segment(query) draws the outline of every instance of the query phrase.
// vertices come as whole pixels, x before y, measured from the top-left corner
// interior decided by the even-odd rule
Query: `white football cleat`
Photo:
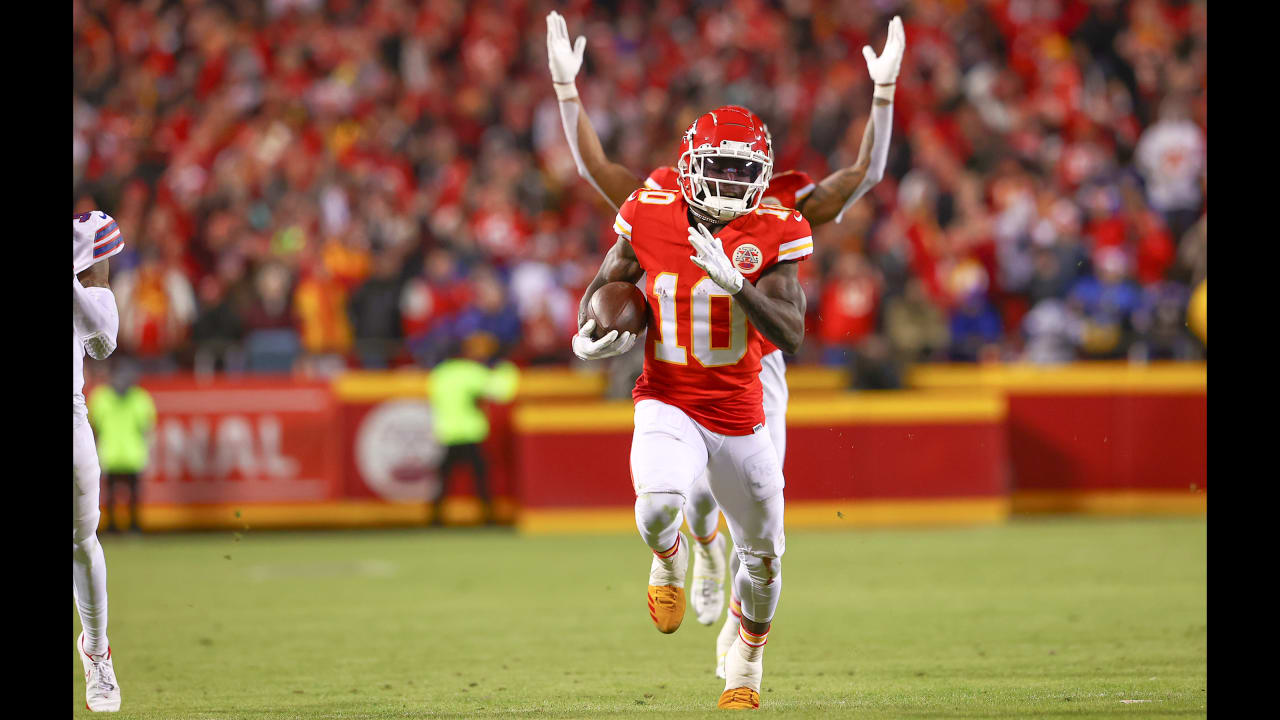
[[[121,694],[115,675],[109,647],[104,655],[90,656],[83,649],[84,635],[82,631],[76,642],[77,650],[85,672],[86,686],[86,708],[94,712],[118,712],[121,704]]]
[[[717,533],[711,543],[705,544],[694,541],[693,546],[693,582],[691,602],[699,623],[706,625],[713,625],[724,610],[724,592],[727,563],[725,548],[726,543],[723,534]]]
[[[717,639],[715,675],[721,679],[726,679],[725,662],[726,656],[733,643],[737,639],[740,626],[740,618],[731,612],[727,614]]]

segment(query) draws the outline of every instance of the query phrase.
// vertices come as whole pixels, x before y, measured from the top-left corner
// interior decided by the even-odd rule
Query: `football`
[[[597,339],[615,329],[620,333],[629,332],[637,335],[646,329],[648,318],[648,307],[642,292],[635,284],[619,281],[606,284],[596,290],[588,303],[587,318],[596,320],[596,327],[592,338]]]

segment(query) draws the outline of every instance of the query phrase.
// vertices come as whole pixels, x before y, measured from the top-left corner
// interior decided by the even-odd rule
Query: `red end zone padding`
[[[1003,428],[996,423],[936,424],[881,425],[838,424],[827,428],[807,426],[789,428],[785,468],[787,500],[892,499],[1003,496],[1008,490],[1004,468],[1005,446]],[[518,433],[517,454],[521,477],[521,506],[526,508],[619,506],[633,504],[635,497],[629,476],[630,429],[620,428],[612,432]]]
[[[1060,368],[992,367],[930,367],[917,370],[913,381],[931,390],[856,393],[805,385],[807,375],[796,371],[788,414],[787,487],[788,526],[930,522],[996,522],[1013,511],[1160,512],[1204,512],[1207,477],[1207,398],[1204,366],[1175,365],[1142,367],[1093,365]],[[141,487],[144,528],[350,526],[422,522],[425,484],[433,481],[440,452],[430,439],[425,374],[363,373],[320,382],[281,376],[197,380],[190,376],[146,377],[141,383],[156,399],[158,418],[152,461]],[[490,407],[492,433],[486,445],[500,517],[514,518],[518,502],[521,527],[543,530],[629,528],[634,497],[629,475],[632,404],[596,400],[602,385],[566,372],[530,372],[515,407]],[[474,490],[462,471],[448,493],[466,510]]]
[[[1207,482],[1207,397],[1203,395],[1047,395],[1018,393],[1010,397],[1009,437],[1015,487],[1020,491],[1111,490],[1204,490]]]
[[[992,507],[1007,505],[1008,492],[1003,398],[991,392],[933,394],[907,392],[876,394],[842,393],[820,399],[793,399],[788,417],[788,444],[785,466],[788,507],[827,505],[845,507],[841,516],[863,503],[893,503],[897,508],[916,501],[963,501],[966,514],[979,504],[982,519],[992,517]],[[521,505],[526,515],[547,511],[560,523],[573,522],[561,512],[613,511],[619,519],[635,502],[628,469],[632,426],[630,402],[546,406],[525,405],[516,410],[516,457],[519,470]]]
[[[269,378],[222,378],[200,382],[188,377],[148,377],[140,384],[151,394],[158,414],[149,468],[142,478],[140,495],[148,505],[182,505],[223,503],[319,502],[336,499],[341,492],[340,471],[342,454],[335,402],[327,382]]]
[[[1004,496],[1009,491],[1004,468],[1005,444],[1001,425],[994,421],[889,425],[837,425],[827,428],[804,426],[789,429],[785,469],[788,500],[871,499],[932,499],[936,498]]]
[[[1093,512],[1113,514],[1169,513],[1203,513],[1207,506],[1207,364],[1160,362],[1144,365],[1100,362],[1051,367],[1020,365],[976,366],[919,366],[910,373],[913,385],[935,389],[992,389],[1008,397],[1007,430],[1015,512]]]

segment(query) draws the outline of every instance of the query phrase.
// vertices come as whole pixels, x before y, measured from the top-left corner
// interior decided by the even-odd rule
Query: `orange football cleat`
[[[760,705],[759,692],[747,687],[741,687],[723,691],[716,708],[723,709],[758,709]]]
[[[667,634],[675,632],[681,625],[686,610],[686,595],[684,587],[689,561],[688,539],[681,532],[671,549],[663,553],[654,552],[651,563],[647,594],[649,611],[654,624],[660,632]]]
[[[648,585],[648,604],[651,617],[655,625],[660,632],[668,634],[675,632],[681,625],[686,610],[686,597],[684,588],[675,586],[658,586]]]

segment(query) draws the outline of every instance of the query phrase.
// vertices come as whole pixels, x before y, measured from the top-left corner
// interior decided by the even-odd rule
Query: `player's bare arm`
[[[109,282],[109,260],[103,260],[78,274],[77,277],[82,287],[98,287],[110,289]]]
[[[806,301],[798,281],[798,273],[793,262],[780,262],[762,272],[756,286],[746,281],[724,252],[722,243],[706,226],[695,222],[689,230],[689,242],[697,253],[690,260],[709,274],[712,280],[732,294],[741,305],[754,326],[771,342],[786,352],[794,354],[803,340]],[[716,230],[724,226],[714,225]]]
[[[596,275],[586,289],[580,301],[578,317],[580,327],[586,319],[586,311],[589,300],[596,290],[608,283],[618,281],[632,283],[638,281],[644,272],[630,242],[625,238],[619,236],[615,244],[606,255]]]
[[[581,159],[578,174],[592,183],[596,188],[615,208],[619,208],[636,188],[642,185],[643,181],[629,169],[608,159],[604,151],[600,140],[579,97],[575,97],[567,103],[575,104],[578,109],[571,114],[576,115],[577,134],[568,138],[572,146],[576,142],[577,154]]]
[[[610,282],[636,283],[645,272],[627,238],[619,236],[615,244],[606,255],[596,275],[586,289],[580,301],[578,316],[579,332],[572,338],[573,352],[583,360],[601,359],[625,353],[634,345],[637,336],[629,332],[619,333],[614,329],[597,339],[591,339],[595,329],[595,320],[587,318],[587,307],[591,297],[599,288]]]
[[[784,260],[765,269],[755,284],[744,282],[741,290],[734,299],[742,306],[748,318],[766,339],[790,354],[797,352],[804,338],[804,319],[806,308],[806,299],[798,279],[797,262]]]
[[[813,227],[834,220],[849,199],[868,177],[868,172],[872,166],[871,159],[874,136],[874,115],[866,123],[857,159],[853,165],[837,170],[819,182],[811,193],[797,203],[797,207]],[[891,102],[877,98],[873,100],[873,106],[889,106]],[[882,177],[883,167],[880,175],[871,177],[868,188],[873,187]]]
[[[871,115],[865,128],[857,159],[853,165],[837,171],[821,181],[810,195],[797,204],[799,209],[812,226],[832,221],[839,222],[847,208],[882,179],[887,159],[892,127],[892,103],[905,46],[905,35],[900,17],[895,16],[890,22],[884,50],[878,57],[869,46],[863,46],[863,54],[868,66],[868,71],[875,85]]]
[[[571,47],[564,17],[553,11],[547,15],[547,39],[549,64],[565,133],[580,176],[587,181],[617,209],[623,204],[631,192],[642,184],[641,179],[625,167],[609,160],[578,94],[574,80],[581,66],[587,38],[580,35]]]

